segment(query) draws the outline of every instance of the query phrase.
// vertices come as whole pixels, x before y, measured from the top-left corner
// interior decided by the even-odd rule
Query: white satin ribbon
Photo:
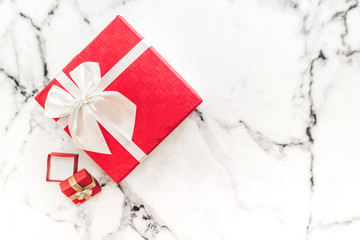
[[[132,136],[134,129],[136,113],[136,105],[124,96],[118,92],[112,91],[102,91],[109,85],[149,47],[142,40],[127,54],[117,63],[101,78],[100,68],[98,63],[88,62],[83,63],[69,73],[76,85],[62,72],[56,78],[67,91],[66,91],[55,85],[52,86],[48,94],[45,104],[45,114],[50,117],[55,118],[59,118],[58,123],[64,128],[69,124],[69,130],[75,145],[84,150],[106,154],[111,154],[111,153],[99,127],[98,122],[136,159],[139,161],[143,160],[147,155],[132,141]]]

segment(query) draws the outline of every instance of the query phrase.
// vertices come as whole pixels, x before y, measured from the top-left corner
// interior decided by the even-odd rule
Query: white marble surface
[[[131,239],[227,240],[247,239],[307,239],[311,240],[360,239],[360,6],[358,1],[344,0],[262,0],[254,1],[220,0],[151,0],[80,0],[0,0],[0,239],[73,239]],[[198,92],[204,99],[202,105],[133,172],[119,185],[113,182],[83,153],[80,157],[80,166],[88,169],[102,184],[103,192],[78,208],[62,195],[57,184],[45,182],[46,154],[52,151],[81,152],[75,148],[69,138],[52,120],[45,117],[33,98],[61,68],[118,14],[124,16],[174,67]]]

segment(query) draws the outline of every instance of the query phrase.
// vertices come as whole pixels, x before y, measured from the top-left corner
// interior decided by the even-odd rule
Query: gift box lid
[[[48,154],[47,160],[47,164],[46,181],[49,182],[61,182],[65,179],[52,179],[50,176],[51,169],[51,165],[52,157],[56,157],[71,158],[73,159],[73,167],[72,171],[74,175],[78,170],[78,154],[66,153],[54,152],[52,152]]]
[[[132,140],[145,154],[149,154],[161,142],[202,102],[201,98],[189,85],[160,55],[153,47],[149,47],[116,78],[104,91],[115,91],[120,93],[136,105],[136,117]],[[95,62],[99,63],[102,77],[143,39],[122,17],[118,16],[86,47],[67,64],[62,72],[73,81],[69,73],[84,62]],[[125,178],[140,162],[124,148],[100,123],[99,126],[111,153],[107,154],[85,151],[114,181],[118,182]],[[48,93],[53,85],[65,89],[55,77],[34,99],[44,108]],[[68,125],[63,129],[70,135]]]

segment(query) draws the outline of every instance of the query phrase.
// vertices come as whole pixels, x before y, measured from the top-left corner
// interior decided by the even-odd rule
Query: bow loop
[[[50,90],[45,104],[45,115],[52,118],[58,118],[62,117],[67,116],[71,113],[76,105],[75,101],[74,103],[74,98],[67,92],[59,87],[55,85],[53,85]]]
[[[131,142],[133,132],[135,123],[136,105],[124,96],[118,92],[110,91],[97,92],[96,90],[99,85],[101,79],[99,63],[86,62],[81,64],[70,73],[70,75],[79,88],[82,96],[74,97],[66,91],[57,86],[53,85],[49,91],[45,105],[45,114],[50,117],[55,118],[67,117],[69,127],[69,131],[74,142],[78,147],[84,150],[106,154],[111,154],[110,150],[99,126],[98,122],[107,130],[112,129],[122,136],[127,142]]]
[[[83,97],[87,97],[94,93],[100,82],[101,77],[100,68],[98,63],[90,62],[85,62],[80,65],[71,72],[70,71],[70,75],[74,81],[80,89]]]

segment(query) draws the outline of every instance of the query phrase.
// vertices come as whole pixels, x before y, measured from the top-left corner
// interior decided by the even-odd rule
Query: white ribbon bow
[[[79,96],[73,96],[61,88],[55,85],[52,86],[48,94],[45,104],[45,114],[52,118],[68,118],[68,124],[70,133],[75,145],[84,150],[89,151],[107,154],[111,153],[98,124],[98,122],[107,130],[111,129],[116,131],[129,141],[131,141],[135,124],[136,106],[135,104],[118,92],[112,91],[102,91],[98,89],[101,78],[100,68],[98,63],[86,62],[81,64],[71,72],[69,73],[72,78],[80,90]]]
[[[76,193],[76,196],[78,200],[82,200],[82,199],[91,197],[92,195],[92,189],[82,189],[82,190]]]

